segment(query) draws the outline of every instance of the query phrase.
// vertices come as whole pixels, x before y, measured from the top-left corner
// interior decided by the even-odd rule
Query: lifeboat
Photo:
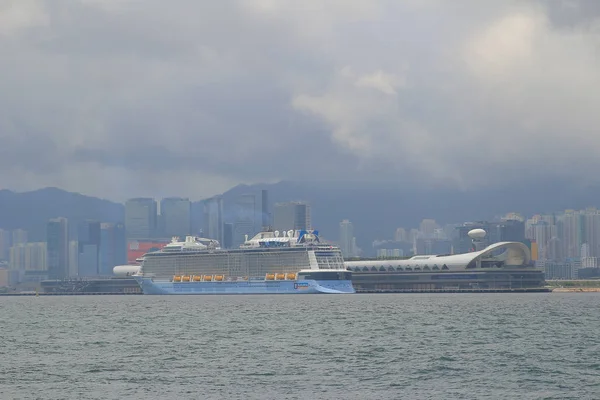
[[[205,275],[204,277],[204,281],[212,281],[212,278],[214,278],[210,275]]]
[[[285,278],[285,274],[283,273],[280,273],[276,274],[276,279],[279,280],[284,280]]]
[[[296,274],[294,273],[287,273],[286,275],[286,279],[291,280],[295,280],[296,278]]]
[[[182,279],[183,282],[190,282],[191,277],[189,276],[183,276]]]
[[[215,275],[215,281],[223,281],[224,276],[222,275]]]
[[[202,277],[197,275],[193,277],[193,281],[196,282],[198,282],[202,280]]]
[[[269,273],[267,273],[265,277],[266,280],[274,280],[275,278],[275,274]]]
[[[173,282],[181,282],[181,276],[174,276],[173,278]]]

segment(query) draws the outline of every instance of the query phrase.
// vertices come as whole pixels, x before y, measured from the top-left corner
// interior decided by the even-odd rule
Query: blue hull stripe
[[[212,294],[313,294],[321,293],[338,294],[348,294],[355,293],[351,280],[334,280],[318,281],[314,280],[296,281],[262,281],[208,282],[190,282],[176,283],[165,281],[154,281],[150,278],[138,277],[134,277],[140,286],[144,294],[187,294],[191,295]]]

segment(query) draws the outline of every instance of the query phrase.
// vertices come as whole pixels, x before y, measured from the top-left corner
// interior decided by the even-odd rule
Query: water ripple
[[[0,398],[31,399],[165,399],[367,399],[371,398],[434,399],[594,399],[600,391],[600,316],[597,311],[600,295],[564,294],[504,295],[422,295],[294,296],[152,296],[1,298],[0,317],[3,323],[0,339]]]

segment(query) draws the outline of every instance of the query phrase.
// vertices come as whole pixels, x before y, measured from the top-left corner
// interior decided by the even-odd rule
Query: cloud
[[[48,24],[48,19],[41,4],[33,0],[5,0],[0,5],[0,37],[5,37],[19,34],[29,29]]]
[[[317,1],[225,0],[217,2],[140,0],[17,0],[0,4],[0,140],[1,187],[25,189],[51,185],[107,197],[170,192],[195,198],[216,194],[233,184],[286,179],[368,179],[484,187],[491,183],[558,176],[588,181],[597,179],[600,114],[600,61],[598,57],[600,9],[589,2],[455,3],[443,1],[341,0]],[[181,183],[185,174],[196,177],[193,185]]]

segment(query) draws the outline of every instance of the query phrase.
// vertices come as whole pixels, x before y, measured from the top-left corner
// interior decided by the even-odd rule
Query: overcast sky
[[[184,195],[196,199],[222,192],[239,183],[272,182],[283,179],[376,179],[402,183],[412,179],[426,184],[471,187],[553,176],[600,182],[600,1],[364,0],[0,0],[0,187],[19,191],[52,186],[117,200],[139,195]]]

